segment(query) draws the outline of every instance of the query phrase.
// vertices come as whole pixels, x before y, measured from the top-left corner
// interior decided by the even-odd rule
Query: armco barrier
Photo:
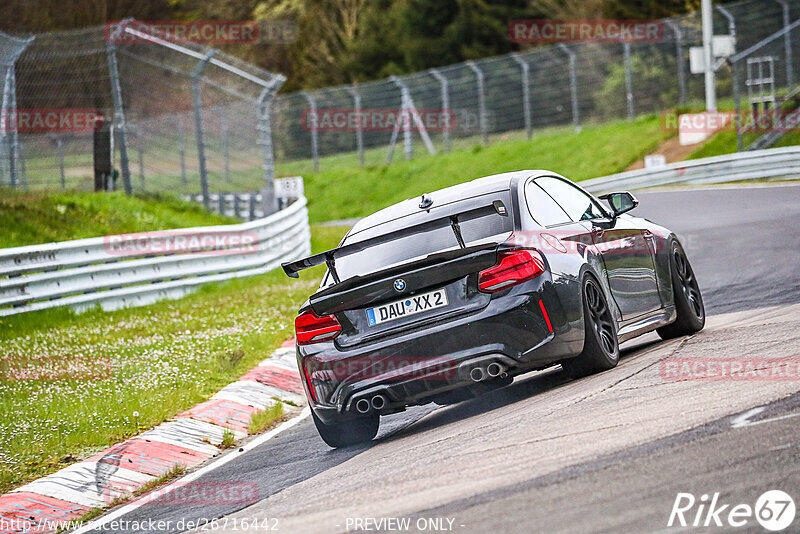
[[[240,224],[103,237],[4,249],[0,249],[0,316],[68,305],[81,311],[99,304],[105,310],[144,305],[166,298],[178,298],[192,291],[202,284],[265,273],[286,261],[310,254],[310,231],[305,197],[269,217]],[[186,243],[179,251],[160,248],[154,245],[176,237],[186,236]],[[241,248],[233,247],[224,238],[231,235],[247,237],[247,245]],[[135,250],[114,251],[114,243],[127,236],[125,243],[136,243]],[[202,243],[190,240],[192,236],[208,238]]]
[[[624,189],[634,189],[675,184],[707,184],[759,179],[800,179],[800,146],[759,150],[678,162],[669,164],[662,167],[630,171],[580,182],[582,187],[593,193]]]

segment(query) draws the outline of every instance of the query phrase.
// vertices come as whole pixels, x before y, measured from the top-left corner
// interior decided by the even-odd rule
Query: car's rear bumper
[[[347,349],[337,348],[333,342],[313,346],[314,352],[303,346],[297,353],[303,370],[310,369],[309,376],[334,376],[327,385],[314,378],[316,399],[310,397],[309,402],[319,418],[327,423],[377,412],[390,413],[410,405],[428,403],[432,396],[476,382],[469,374],[474,367],[482,367],[485,372],[489,363],[496,362],[509,374],[546,365],[581,351],[583,335],[576,335],[576,321],[571,322],[561,306],[555,291],[543,289],[543,280],[518,286],[499,298],[493,298],[485,308],[477,312],[393,337]],[[384,396],[385,403],[381,409],[372,408],[367,412],[360,412],[356,407],[360,399],[372,400],[376,395]],[[548,326],[543,305],[553,330]],[[312,372],[324,368],[324,373]]]

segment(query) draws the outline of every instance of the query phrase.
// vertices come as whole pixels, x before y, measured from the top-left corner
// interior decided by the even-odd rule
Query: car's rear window
[[[422,258],[432,254],[459,248],[455,234],[449,225],[424,233],[399,238],[353,254],[337,257],[336,262],[336,270],[341,280],[378,271],[386,268]],[[466,247],[504,239],[512,229],[511,217],[493,213],[488,215],[461,222],[459,225]],[[345,239],[343,245],[361,241],[358,235]]]

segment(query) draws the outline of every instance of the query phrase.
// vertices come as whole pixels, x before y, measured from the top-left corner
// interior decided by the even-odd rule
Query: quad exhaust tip
[[[386,397],[380,394],[372,397],[371,401],[371,405],[374,410],[378,411],[382,409],[386,406]]]
[[[486,368],[486,372],[488,376],[493,378],[500,376],[504,372],[505,368],[500,364],[496,362],[491,362]]]
[[[365,414],[370,411],[371,407],[370,403],[367,399],[363,398],[357,401],[355,405],[357,411],[362,414]]]
[[[470,378],[475,382],[479,382],[483,380],[486,376],[483,367],[475,367],[470,370]]]

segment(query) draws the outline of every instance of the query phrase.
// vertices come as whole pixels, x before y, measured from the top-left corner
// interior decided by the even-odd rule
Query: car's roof
[[[500,191],[508,190],[514,180],[522,179],[535,175],[555,175],[552,171],[540,170],[521,170],[487,176],[428,193],[425,194],[433,200],[433,206],[439,206],[465,199]],[[420,197],[414,197],[387,207],[358,221],[350,231],[350,235],[400,218],[408,215],[420,212]]]

